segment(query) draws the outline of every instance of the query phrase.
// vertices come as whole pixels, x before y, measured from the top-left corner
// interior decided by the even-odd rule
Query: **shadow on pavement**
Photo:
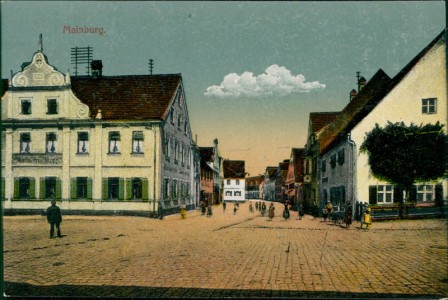
[[[334,298],[367,299],[384,298],[407,299],[413,298],[416,299],[436,299],[442,296],[425,294],[420,295],[410,294],[363,293],[325,292],[274,290],[256,290],[214,289],[163,287],[116,286],[67,285],[47,286],[40,286],[23,283],[4,282],[4,293],[11,298],[18,297],[46,298],[51,297],[109,297],[158,298],[250,298],[318,298],[325,299]]]

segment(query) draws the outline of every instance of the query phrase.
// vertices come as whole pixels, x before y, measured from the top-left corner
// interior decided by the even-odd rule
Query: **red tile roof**
[[[81,101],[89,106],[91,111],[91,117],[95,118],[99,108],[102,112],[102,119],[109,120],[141,120],[156,119],[160,120],[165,117],[169,106],[182,79],[180,74],[169,74],[167,75],[141,75],[119,76],[103,76],[99,78],[94,78],[87,76],[71,77],[71,84],[74,93]]]
[[[294,163],[294,174],[295,182],[298,182],[303,181],[303,164],[304,160],[305,150],[304,148],[292,148],[293,159]]]
[[[273,178],[276,174],[277,170],[278,167],[267,167],[266,170],[267,174],[269,179]]]
[[[223,163],[223,172],[224,178],[245,178],[245,161],[233,160],[224,160]]]
[[[401,81],[436,44],[445,42],[446,29],[444,29],[437,37],[416,56],[392,79],[380,69],[360,92],[357,96],[353,98],[341,112],[336,121],[324,129],[319,138],[321,155],[327,152],[333,144],[337,142],[366,116],[370,113],[373,109],[394,87],[398,85]]]
[[[311,112],[309,117],[311,128],[313,133],[317,132],[327,125],[334,121],[337,117],[339,113],[340,112]]]

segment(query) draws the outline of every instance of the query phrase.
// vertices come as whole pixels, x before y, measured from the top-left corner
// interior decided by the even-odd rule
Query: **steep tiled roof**
[[[223,163],[223,172],[224,178],[245,178],[245,161],[229,160],[224,160]]]
[[[246,178],[246,185],[249,186],[254,185],[258,186],[264,179],[264,176],[262,175],[258,175],[260,176],[255,176]]]
[[[207,162],[212,162],[214,161],[213,157],[214,153],[213,151],[213,147],[199,147],[200,156],[201,158],[201,163],[202,161]]]
[[[91,117],[95,118],[99,108],[102,112],[102,118],[106,120],[132,120],[163,119],[179,85],[182,79],[180,74],[170,74],[168,75],[141,75],[119,76],[104,76],[97,78],[93,78],[89,76],[71,77],[71,84],[74,93],[81,101],[89,106],[91,111]]]
[[[305,149],[301,148],[293,148],[292,150],[293,154],[294,164],[294,174],[295,180],[296,182],[303,181],[303,164],[305,152]]]
[[[316,133],[317,132],[327,125],[335,120],[339,113],[340,112],[311,112],[309,118],[312,128],[312,132]]]
[[[289,165],[289,160],[282,161],[284,162],[279,163],[279,168],[280,172],[278,175],[282,176],[281,177],[281,181],[284,182],[285,182],[287,176]]]
[[[272,178],[276,175],[277,169],[278,167],[267,167],[266,170],[267,174],[270,180]]]
[[[336,121],[325,128],[319,138],[321,154],[323,154],[329,150],[332,144],[338,141],[366,116],[394,87],[398,85],[401,81],[418,63],[437,43],[445,43],[446,28],[438,36],[416,56],[392,79],[380,69],[360,92],[341,112]]]
[[[350,130],[371,111],[384,96],[391,79],[381,68],[372,78],[353,100],[348,103],[346,107],[342,110],[337,119],[326,127],[321,133],[319,137],[319,141],[321,154],[324,154],[334,142],[339,140],[344,134]]]

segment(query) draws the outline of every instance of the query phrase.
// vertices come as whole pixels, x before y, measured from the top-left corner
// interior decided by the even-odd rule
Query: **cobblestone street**
[[[376,222],[370,230],[360,230],[357,221],[349,229],[307,216],[298,221],[294,211],[290,220],[281,219],[282,205],[276,204],[276,218],[271,221],[257,212],[250,213],[246,202],[235,215],[232,205],[227,205],[227,211],[215,206],[213,216],[208,218],[197,211],[188,211],[186,220],[177,215],[171,215],[162,220],[137,217],[112,217],[66,216],[61,225],[63,238],[49,239],[49,227],[44,216],[22,216],[4,217],[4,266],[5,294],[13,296],[98,296],[131,297],[300,297],[304,298],[355,297],[448,297],[447,220],[443,219]]]

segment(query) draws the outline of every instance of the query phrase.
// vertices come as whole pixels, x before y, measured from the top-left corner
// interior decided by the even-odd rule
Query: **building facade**
[[[224,185],[223,196],[223,201],[228,202],[245,202],[245,192],[246,188],[245,181],[245,161],[229,160],[223,160]]]
[[[291,205],[296,206],[300,202],[301,205],[303,200],[302,194],[303,180],[303,168],[304,155],[305,149],[301,148],[292,148],[290,158],[290,163],[288,167],[288,170],[285,183],[286,192],[288,201]]]
[[[191,193],[194,174],[192,169],[191,132],[181,74],[125,76],[102,76],[102,69],[92,71],[93,76],[73,77],[63,74],[49,64],[40,43],[39,49],[33,56],[31,62],[22,64],[22,70],[13,75],[2,98],[2,170],[4,186],[4,211],[40,211],[48,206],[48,200],[56,199],[65,213],[89,213],[153,215],[160,211],[175,211],[181,205],[193,208],[196,201]]]

